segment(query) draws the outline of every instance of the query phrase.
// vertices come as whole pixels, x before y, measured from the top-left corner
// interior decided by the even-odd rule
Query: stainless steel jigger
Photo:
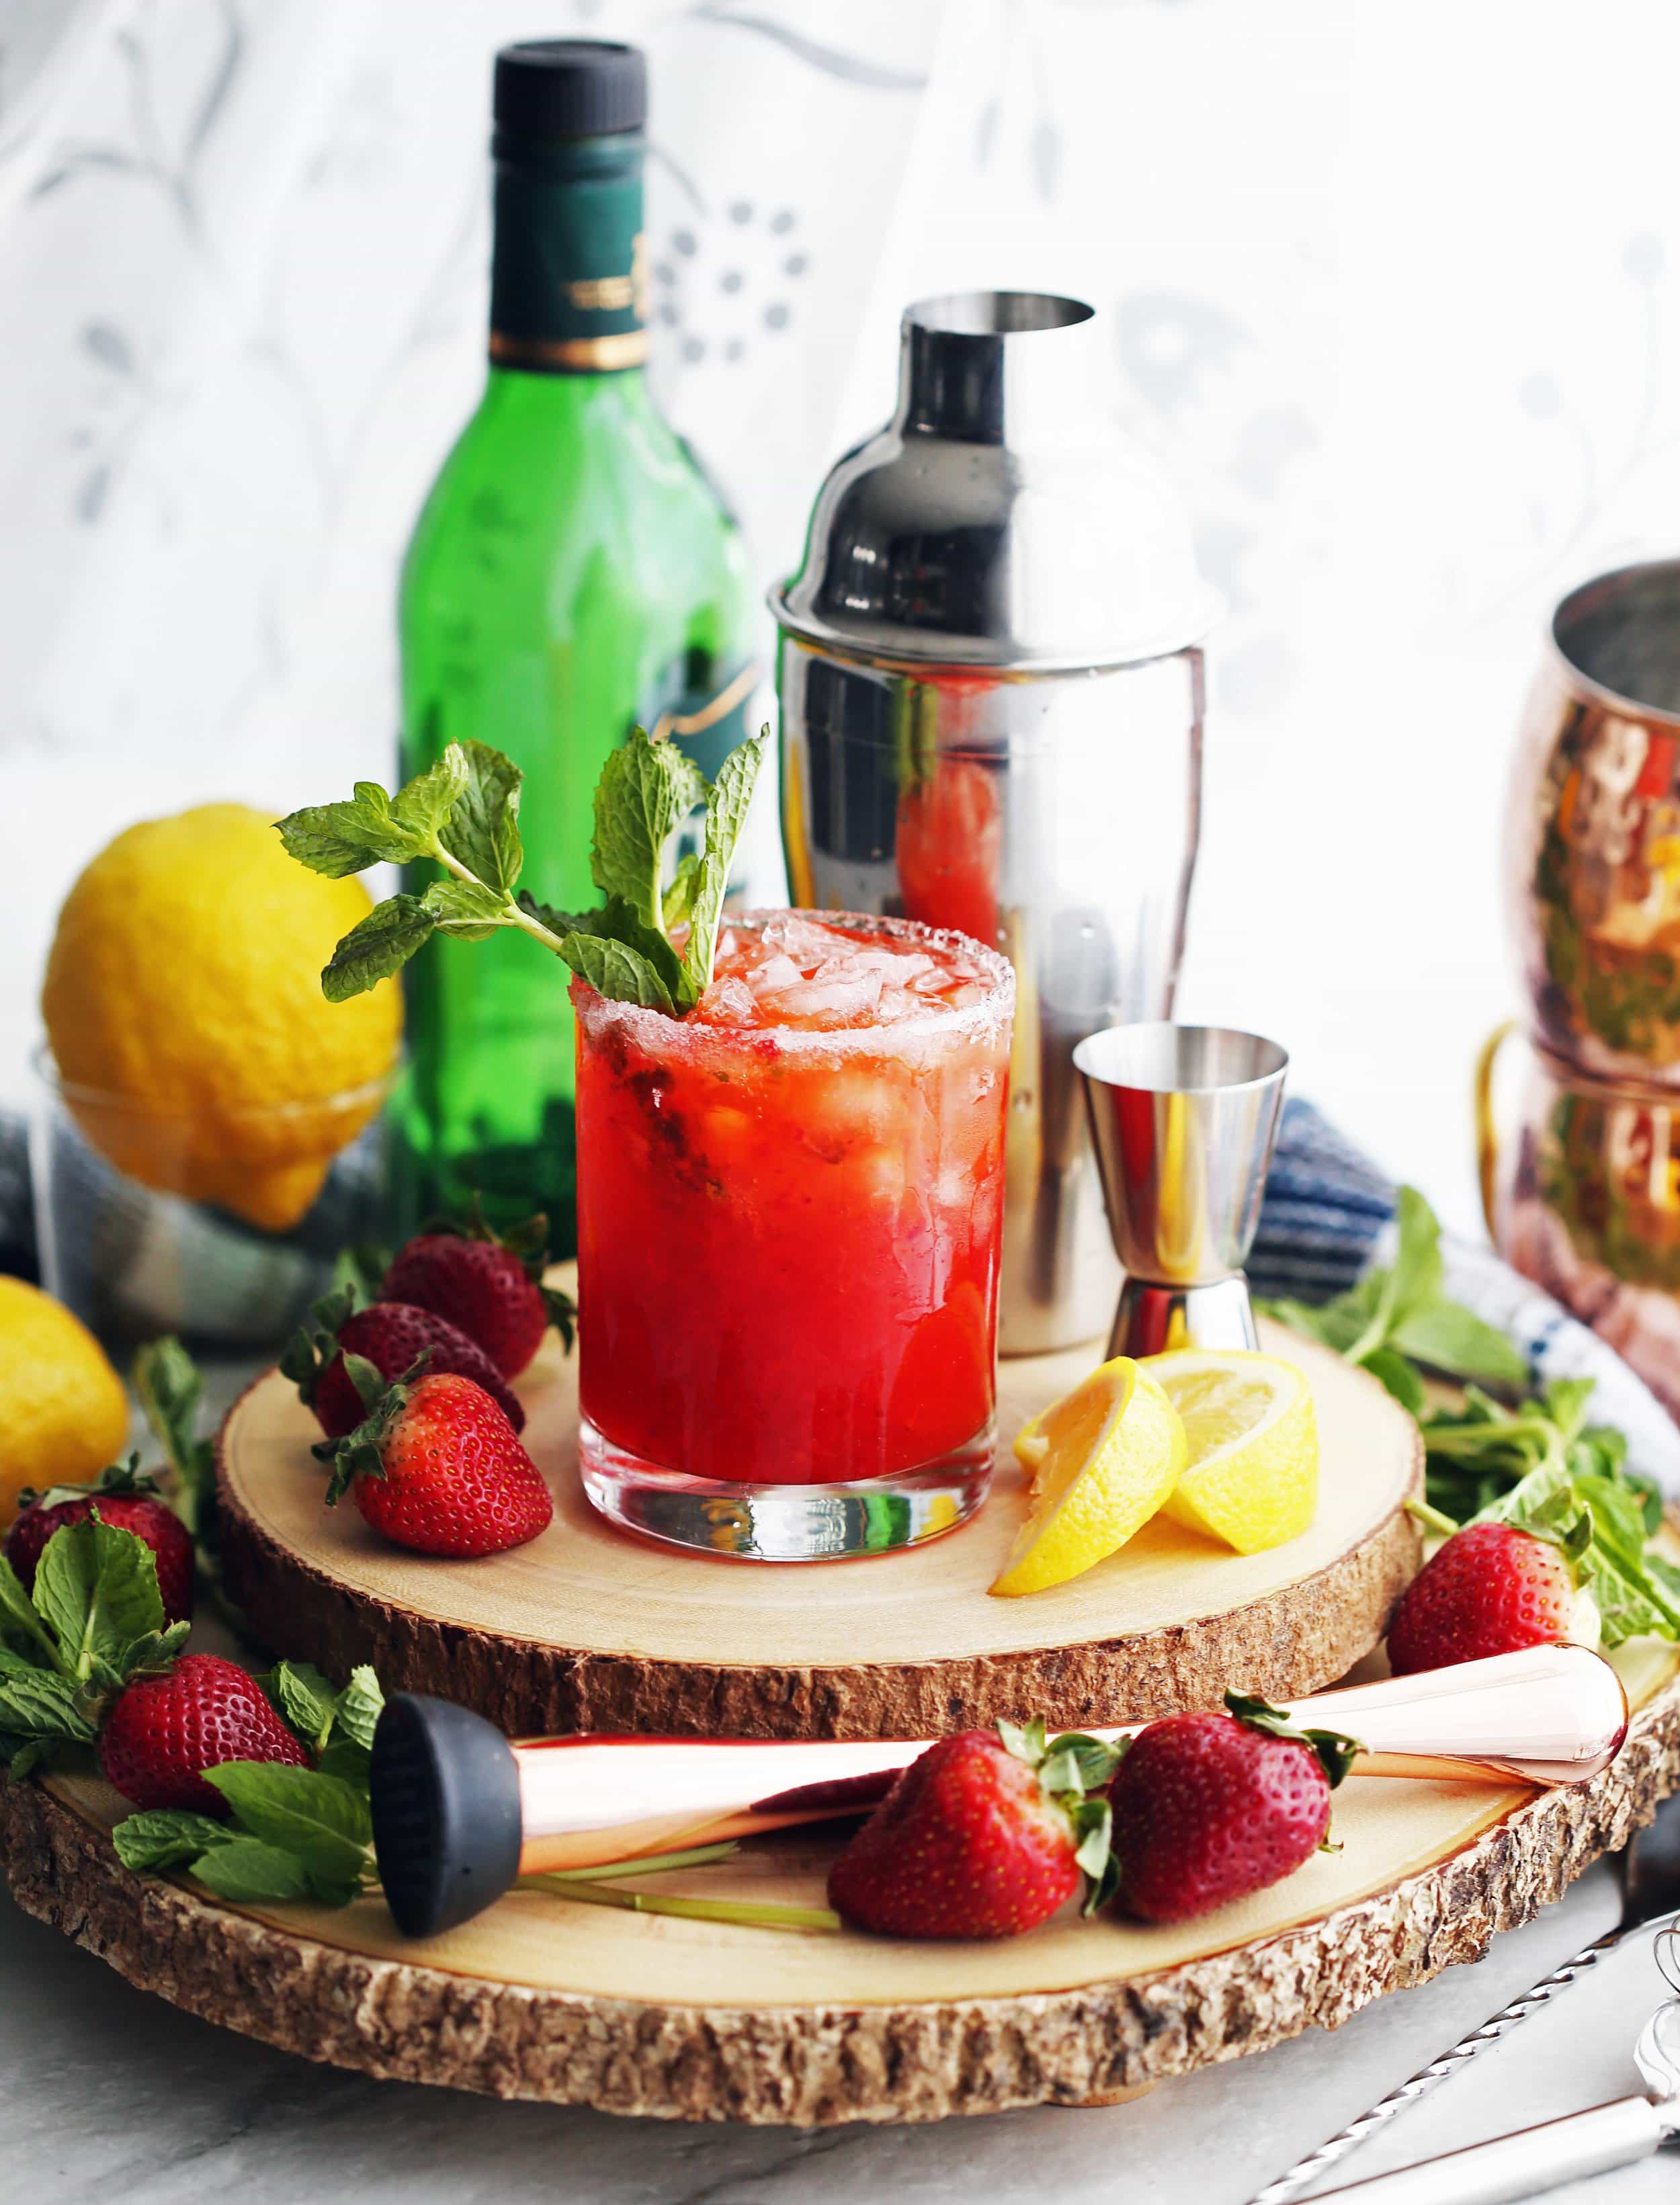
[[[1154,1022],[1107,1027],[1079,1043],[1072,1058],[1083,1079],[1111,1233],[1125,1275],[1107,1353],[1145,1356],[1178,1347],[1254,1349],[1259,1344],[1243,1268],[1253,1243],[1281,1104],[1288,1054],[1271,1040],[1234,1030]]]

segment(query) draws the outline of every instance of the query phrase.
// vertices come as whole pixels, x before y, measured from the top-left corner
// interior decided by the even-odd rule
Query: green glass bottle
[[[546,903],[576,909],[597,900],[588,867],[593,789],[604,756],[638,723],[682,742],[709,775],[745,734],[755,690],[757,603],[738,529],[688,450],[660,415],[646,389],[642,187],[646,94],[644,57],[634,48],[581,41],[542,41],[505,48],[496,59],[494,244],[489,376],[483,400],[443,466],[418,520],[403,567],[399,604],[404,778],[430,764],[449,741],[478,737],[508,752],[523,769],[524,885]],[[512,936],[471,946],[439,940],[407,968],[408,1067],[395,1114],[400,1204],[406,1224],[481,1194],[493,1221],[547,1209],[560,1248],[573,1236],[573,1034],[564,969]]]

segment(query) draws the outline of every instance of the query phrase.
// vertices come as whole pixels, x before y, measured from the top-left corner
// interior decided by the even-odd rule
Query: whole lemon
[[[69,1311],[32,1286],[9,1275],[0,1275],[0,1528],[10,1521],[21,1489],[85,1482],[120,1456],[128,1428],[129,1407],[122,1382],[92,1334]]]
[[[45,1023],[68,1103],[89,1141],[122,1169],[148,1186],[218,1205],[267,1230],[294,1226],[317,1198],[331,1161],[376,1113],[400,1045],[401,992],[391,981],[341,1006],[327,1002],[318,977],[336,943],[372,906],[359,880],[325,880],[288,857],[267,814],[240,805],[211,804],[128,829],[92,859],[71,889],[60,914],[42,991]]]

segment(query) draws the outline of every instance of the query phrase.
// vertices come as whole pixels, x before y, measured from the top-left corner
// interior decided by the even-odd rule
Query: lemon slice
[[[1033,1504],[991,1592],[1006,1596],[1020,1596],[1066,1582],[1114,1553],[1160,1508],[1184,1467],[1186,1445],[1178,1418],[1160,1386],[1129,1358],[1117,1358],[1104,1364],[1073,1392],[1045,1411],[1038,1420],[1045,1448],[1036,1471]]]
[[[1246,1554],[1279,1546],[1308,1529],[1316,1508],[1319,1448],[1310,1387],[1302,1371],[1285,1361],[1252,1352],[1184,1350],[1145,1358],[1138,1367],[1160,1384],[1184,1422],[1189,1463],[1162,1511],[1173,1520]]]

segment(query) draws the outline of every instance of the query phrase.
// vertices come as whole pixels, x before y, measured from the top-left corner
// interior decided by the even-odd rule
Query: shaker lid
[[[922,300],[902,317],[899,401],[891,422],[837,462],[816,499],[802,567],[769,600],[785,633],[847,654],[923,663],[1057,671],[1119,665],[1161,656],[1200,640],[1220,617],[1223,603],[1198,572],[1185,505],[1165,471],[1120,431],[1095,395],[1104,324],[1085,303],[1039,293],[980,292]]]

